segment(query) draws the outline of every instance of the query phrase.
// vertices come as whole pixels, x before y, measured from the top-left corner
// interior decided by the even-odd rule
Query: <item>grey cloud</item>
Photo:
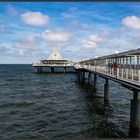
[[[8,30],[0,30],[0,35],[7,35],[8,34],[9,35],[15,33],[14,31]]]

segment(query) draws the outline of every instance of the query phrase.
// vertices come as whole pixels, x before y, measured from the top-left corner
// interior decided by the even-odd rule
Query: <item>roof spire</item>
[[[64,60],[60,53],[58,47],[57,49],[56,47],[52,49],[52,52],[48,58],[48,60]]]

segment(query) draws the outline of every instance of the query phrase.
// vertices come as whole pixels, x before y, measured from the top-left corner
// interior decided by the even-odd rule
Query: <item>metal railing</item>
[[[74,64],[69,64],[71,63],[65,64],[49,64],[37,63],[33,63],[32,66],[36,66],[40,67],[47,66],[74,66]]]
[[[118,79],[122,79],[138,83],[140,84],[140,68],[134,68],[122,67],[110,68],[106,66],[101,66],[97,65],[95,66],[87,65],[83,65],[77,64],[73,66],[76,66],[74,67],[78,69],[80,68],[84,68],[88,70],[92,70],[92,71],[96,72],[110,76],[114,77]]]

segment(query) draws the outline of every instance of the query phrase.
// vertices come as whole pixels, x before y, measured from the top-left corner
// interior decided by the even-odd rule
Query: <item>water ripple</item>
[[[95,138],[99,137],[102,138],[109,138],[114,137],[118,138],[123,137],[123,138],[128,137],[129,125],[130,100],[133,94],[130,91],[111,81],[109,82],[110,86],[110,106],[104,106],[103,89],[103,82],[105,81],[100,78],[98,80],[98,89],[97,93],[94,93],[91,86],[81,84],[79,85],[75,74],[37,74],[33,73],[33,68],[29,65],[0,65],[0,132],[0,138],[25,138],[23,137],[38,138],[42,137],[49,138],[64,137]]]

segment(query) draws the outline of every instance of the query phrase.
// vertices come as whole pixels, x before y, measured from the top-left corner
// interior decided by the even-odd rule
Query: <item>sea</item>
[[[110,100],[108,105],[104,105],[104,86],[105,80],[97,76],[97,91],[93,90],[93,86],[86,83],[79,83],[77,79],[77,73],[35,73],[33,68],[31,64],[8,64],[2,65],[1,63],[0,68],[0,138],[68,138],[129,138],[130,105],[130,101],[133,96],[132,92],[119,84],[109,80],[109,98]]]

